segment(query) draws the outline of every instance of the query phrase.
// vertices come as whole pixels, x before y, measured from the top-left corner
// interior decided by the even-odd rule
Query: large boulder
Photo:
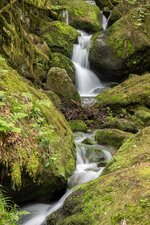
[[[129,74],[135,72],[141,73],[146,71],[150,69],[149,60],[150,62],[150,28],[148,24],[150,17],[149,7],[139,7],[141,8],[136,8],[132,10],[125,16],[124,16],[116,22],[105,32],[98,33],[93,36],[89,56],[90,64],[92,68],[99,71],[101,79],[109,81],[119,81],[124,78]]]
[[[71,57],[73,48],[73,44],[77,41],[78,36],[78,32],[72,27],[62,22],[56,21],[49,23],[49,27],[41,36],[47,43],[50,48],[52,52],[59,52],[65,55],[66,56]]]
[[[136,225],[138,224],[143,225],[149,225],[150,189],[149,190],[150,182],[149,178],[150,174],[150,153],[148,150],[150,147],[150,142],[149,138],[150,134],[150,127],[147,127],[127,141],[123,145],[115,155],[104,171],[101,177],[87,184],[79,186],[66,200],[63,207],[48,217],[47,220],[48,225],[68,225],[72,224],[85,225],[98,225],[96,224],[105,225],[117,225],[121,224]]]
[[[50,66],[53,67],[58,67],[62,69],[64,69],[68,72],[67,73],[73,82],[74,84],[75,82],[75,69],[74,65],[71,60],[67,57],[60,53],[54,53],[53,52],[52,57],[50,61]]]
[[[55,107],[49,98],[44,93],[37,90],[32,86],[28,84],[24,78],[20,77],[16,71],[9,67],[4,58],[0,57],[0,175],[0,184],[4,186],[10,196],[12,196],[16,202],[22,202],[34,200],[43,202],[52,200],[62,192],[66,187],[67,179],[72,173],[75,167],[75,147],[72,133],[64,117]]]
[[[122,1],[114,7],[111,13],[109,20],[109,26],[111,25],[123,16],[124,16],[128,13],[129,13],[130,10],[134,8],[139,7],[139,5],[146,5],[146,4],[148,5],[149,0],[144,0],[132,1],[132,2],[127,0],[123,0],[125,1]],[[140,12],[141,14],[142,16],[142,11]],[[144,17],[144,13],[143,11],[143,15]]]
[[[101,30],[102,30],[101,17],[102,15],[98,7],[94,5],[92,5],[88,3],[83,0],[74,0],[70,1],[66,0],[65,1],[69,14],[69,24],[78,29],[79,29],[91,32],[95,32]]]
[[[65,69],[61,69],[57,67],[52,67],[49,72],[47,76],[46,87],[47,90],[51,90],[58,95],[66,107],[68,104],[68,106],[72,105],[72,100],[75,101],[80,102],[80,97],[71,79],[68,75]]]
[[[147,73],[141,76],[137,75],[133,75],[131,76],[125,81],[117,86],[114,87],[104,91],[104,92],[97,96],[97,104],[96,102],[97,107],[107,107],[107,106],[116,111],[124,107],[130,109],[134,108],[135,105],[147,106],[149,109],[150,105],[150,73]]]

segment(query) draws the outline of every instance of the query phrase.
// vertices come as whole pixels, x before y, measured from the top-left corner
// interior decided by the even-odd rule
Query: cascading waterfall
[[[75,44],[73,50],[72,60],[75,66],[76,76],[76,87],[81,97],[90,96],[94,96],[100,92],[104,87],[98,78],[95,73],[92,72],[89,68],[89,62],[88,58],[89,56],[89,52],[91,36],[86,33],[82,31],[79,31],[81,35],[78,38],[78,44]]]
[[[80,133],[75,133],[75,140],[77,148],[77,158],[76,169],[73,175],[70,177],[69,182],[69,187],[73,187],[79,184],[87,182],[97,178],[101,173],[103,171],[104,167],[99,167],[99,161],[98,157],[93,160],[93,157],[91,160],[91,154],[96,147],[99,153],[100,152],[104,155],[105,161],[109,162],[111,160],[112,156],[108,148],[96,144],[92,145],[87,145],[82,143],[82,141],[86,138],[92,138],[94,141],[94,133],[90,134],[86,134],[79,132]],[[66,192],[58,202],[50,204],[34,204],[23,207],[23,209],[31,213],[32,214],[26,215],[22,218],[22,219],[20,223],[22,225],[46,225],[46,217],[51,214],[62,206],[67,197],[73,192],[73,188],[71,189],[66,191]]]

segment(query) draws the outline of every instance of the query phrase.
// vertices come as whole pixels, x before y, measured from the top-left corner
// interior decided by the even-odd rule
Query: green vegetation
[[[73,132],[80,132],[78,131],[82,132],[86,132],[87,130],[87,125],[85,124],[86,123],[81,120],[73,120],[69,122],[71,128]]]
[[[75,163],[74,143],[72,134],[62,114],[58,112],[48,97],[42,92],[27,84],[25,80],[18,75],[17,72],[7,65],[5,59],[0,56],[0,67],[1,71],[0,78],[0,114],[1,112],[0,121],[0,142],[2,147],[0,153],[1,155],[0,164],[3,168],[3,176],[8,178],[9,181],[14,192],[22,191],[29,188],[27,197],[25,190],[21,200],[22,202],[25,198],[31,198],[30,193],[34,187],[34,193],[31,197],[36,198],[51,199],[55,191],[59,189],[57,185],[59,183],[63,186],[74,169]],[[3,186],[8,185],[4,181]],[[47,185],[50,189],[45,190]],[[52,192],[50,187],[54,190]]]
[[[128,132],[126,132],[116,129],[103,129],[101,130],[97,130],[95,137],[95,138],[99,145],[100,144],[109,145],[114,147],[118,149],[124,142],[132,136],[132,134]]]

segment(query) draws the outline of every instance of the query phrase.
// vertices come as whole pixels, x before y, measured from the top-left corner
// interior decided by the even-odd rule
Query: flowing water
[[[109,149],[105,147],[96,144],[90,145],[82,143],[83,139],[90,138],[94,141],[94,133],[90,134],[86,134],[81,132],[79,133],[75,133],[75,138],[77,153],[77,159],[75,172],[73,174],[70,178],[68,182],[70,189],[67,190],[60,200],[55,203],[49,204],[31,204],[21,208],[31,213],[28,215],[24,215],[19,224],[22,225],[46,225],[46,217],[58,209],[63,206],[64,202],[68,196],[72,193],[75,186],[95,179],[99,177],[102,172],[104,168],[100,166],[101,160],[107,163],[111,160],[112,156]],[[72,60],[75,66],[76,76],[76,86],[78,91],[80,95],[83,99],[83,103],[90,103],[90,105],[92,100],[93,102],[93,97],[102,91],[105,87],[100,81],[96,75],[96,74],[91,71],[89,67],[89,60],[88,60],[91,37],[92,36],[80,30],[80,35],[78,39],[78,44],[74,45]],[[68,25],[68,12],[64,10],[63,17]],[[93,4],[93,1],[86,1],[92,4]]]
[[[99,79],[94,72],[91,71],[89,67],[89,59],[88,61],[89,55],[89,51],[91,38],[92,36],[82,31],[79,31],[80,35],[78,38],[78,44],[75,44],[73,50],[72,60],[74,64],[75,68],[76,78],[76,87],[82,99],[85,100],[84,102],[84,104],[87,98],[91,99],[90,98],[95,96],[102,91],[105,87],[100,81]]]
[[[73,187],[79,184],[87,182],[95,179],[98,178],[102,171],[103,171],[104,167],[99,167],[99,158],[101,157],[107,162],[111,161],[112,156],[108,148],[96,144],[90,145],[83,144],[82,141],[87,138],[92,138],[94,141],[94,133],[90,134],[87,134],[79,132],[80,133],[75,133],[75,140],[77,148],[77,160],[76,169],[73,175],[70,177],[69,182],[69,186],[71,189],[66,191],[65,195],[61,198],[58,202],[50,204],[33,204],[26,206],[21,209],[23,209],[29,212],[30,212],[30,214],[23,217],[20,223],[22,225],[45,225],[46,223],[46,217],[58,209],[62,206],[65,200],[73,191]]]
[[[102,20],[102,27],[104,31],[106,30],[108,25],[109,17],[107,18],[103,13]]]

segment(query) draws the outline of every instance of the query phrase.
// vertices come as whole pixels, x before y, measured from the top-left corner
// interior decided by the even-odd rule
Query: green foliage
[[[87,126],[84,121],[78,120],[74,120],[69,122],[71,128],[73,132],[80,132],[78,131],[82,132],[86,132],[87,130]]]
[[[8,198],[4,197],[0,189],[0,225],[16,225],[16,224],[21,216],[27,214],[28,214],[28,213],[24,211],[20,211],[17,207],[16,205],[12,206],[12,202],[10,205],[10,200]]]

